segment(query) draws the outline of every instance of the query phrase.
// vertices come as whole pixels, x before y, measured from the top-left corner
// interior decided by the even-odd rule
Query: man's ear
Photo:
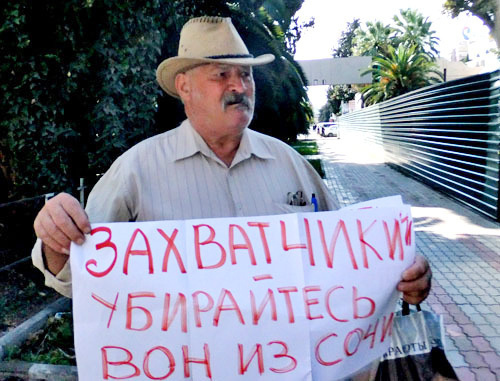
[[[180,73],[176,75],[175,80],[175,87],[177,92],[179,96],[183,102],[189,96],[190,92],[190,85],[189,76],[185,73]]]

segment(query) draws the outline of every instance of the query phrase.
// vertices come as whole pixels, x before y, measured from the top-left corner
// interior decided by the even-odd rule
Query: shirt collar
[[[174,161],[181,160],[192,156],[199,152],[204,155],[222,163],[208,146],[201,136],[192,126],[187,118],[179,127],[178,139],[173,157]],[[275,158],[271,150],[259,136],[260,134],[250,129],[246,128],[243,133],[239,148],[231,165],[232,167],[240,162],[249,158],[253,155],[262,159],[273,159]]]

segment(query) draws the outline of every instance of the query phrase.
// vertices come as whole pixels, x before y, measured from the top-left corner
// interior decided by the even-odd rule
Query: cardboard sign
[[[390,343],[393,314],[399,294],[395,289],[402,273],[414,261],[414,236],[409,205],[373,207],[373,202],[360,208],[332,212],[178,221],[96,224],[83,246],[72,245],[71,252],[75,340],[79,377],[81,381],[117,379],[146,380],[254,380],[334,380],[347,376],[383,355]]]

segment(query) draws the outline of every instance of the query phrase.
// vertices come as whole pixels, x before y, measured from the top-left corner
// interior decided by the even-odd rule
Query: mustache
[[[246,94],[242,93],[228,92],[229,93],[225,93],[222,100],[222,106],[225,111],[227,107],[232,105],[239,104],[244,106],[248,109],[251,109],[251,102],[249,98]]]

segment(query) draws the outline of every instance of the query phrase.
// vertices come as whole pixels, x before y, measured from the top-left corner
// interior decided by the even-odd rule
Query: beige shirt
[[[251,216],[314,211],[310,201],[313,192],[317,197],[319,210],[334,210],[338,207],[321,179],[309,163],[293,149],[277,139],[246,129],[235,157],[228,168],[211,150],[186,119],[178,128],[148,139],[136,145],[119,157],[99,181],[89,195],[86,210],[92,223],[103,222],[173,220],[240,216]],[[45,274],[46,284],[66,296],[71,296],[71,276],[69,263],[55,276],[45,269],[41,253],[41,244],[38,240],[32,252],[33,263]],[[307,206],[292,206],[287,203],[289,192],[295,193],[303,190]]]

